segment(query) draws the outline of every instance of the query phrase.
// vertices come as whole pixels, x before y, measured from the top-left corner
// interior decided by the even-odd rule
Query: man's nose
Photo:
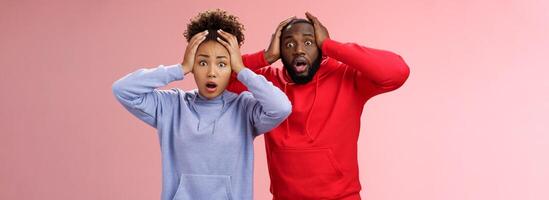
[[[295,54],[298,55],[304,55],[305,53],[304,45],[297,44],[295,50]]]

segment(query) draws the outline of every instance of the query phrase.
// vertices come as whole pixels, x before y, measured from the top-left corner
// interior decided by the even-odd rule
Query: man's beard
[[[297,84],[305,84],[311,81],[318,70],[320,66],[320,64],[322,60],[322,53],[319,52],[319,54],[317,57],[309,67],[307,76],[299,76],[295,71],[295,70],[292,65],[288,61],[281,57],[281,60],[283,64],[285,69],[288,73],[293,82]]]

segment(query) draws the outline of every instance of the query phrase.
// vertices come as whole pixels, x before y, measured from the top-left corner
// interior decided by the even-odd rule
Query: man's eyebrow
[[[292,35],[287,35],[285,36],[281,39],[285,40],[289,38],[292,38]]]
[[[227,56],[218,56],[215,58],[227,58]]]
[[[309,36],[314,37],[314,34],[312,33],[303,33],[303,36]],[[283,37],[282,40],[286,40],[286,39],[294,37],[291,35],[287,35]]]

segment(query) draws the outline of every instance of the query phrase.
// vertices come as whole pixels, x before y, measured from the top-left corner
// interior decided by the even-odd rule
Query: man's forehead
[[[283,31],[283,35],[286,34],[294,34],[298,33],[305,34],[314,34],[314,27],[310,24],[302,22],[299,23],[291,24],[286,27]]]

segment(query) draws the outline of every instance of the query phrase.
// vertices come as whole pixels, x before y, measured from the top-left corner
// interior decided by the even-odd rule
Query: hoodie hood
[[[198,120],[198,124],[197,129],[199,131],[212,125],[214,126],[212,130],[212,134],[216,133],[215,132],[215,125],[219,118],[226,112],[228,108],[228,104],[237,99],[238,95],[234,93],[230,92],[226,90],[224,91],[218,96],[212,99],[208,99],[199,94],[198,89],[195,89],[188,93],[187,92],[186,100],[189,102],[191,110]],[[221,104],[221,109],[219,113],[202,113],[202,115],[207,114],[211,114],[216,115],[214,121],[210,124],[205,122],[201,120],[201,115],[197,108],[199,106],[204,106],[208,105],[217,104]]]
[[[313,79],[309,82],[304,84],[300,84],[300,86],[310,87],[314,87],[314,94],[311,107],[307,113],[305,124],[305,133],[309,138],[312,143],[316,138],[310,133],[309,126],[310,119],[314,112],[314,107],[317,100],[319,83],[321,79],[325,77],[339,66],[342,63],[331,63],[336,61],[327,57],[323,56],[319,68],[317,72],[313,77]],[[284,93],[286,93],[290,90],[292,86],[299,85],[294,83],[286,70],[283,70],[284,76],[284,84],[282,88]],[[285,131],[286,137],[289,137],[290,131],[290,120],[285,120],[284,125],[286,130]]]

